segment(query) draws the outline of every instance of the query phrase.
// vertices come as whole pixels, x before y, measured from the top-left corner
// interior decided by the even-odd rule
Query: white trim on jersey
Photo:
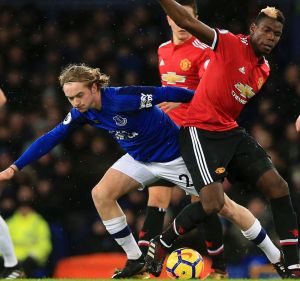
[[[193,46],[197,48],[204,49],[208,48],[209,46],[202,42],[198,39],[195,39],[192,43]]]
[[[214,50],[215,48],[217,43],[218,37],[217,31],[214,29],[214,35],[215,33],[214,37],[213,44],[212,42],[211,49]]]
[[[189,129],[193,146],[194,154],[195,155],[199,170],[203,180],[204,184],[207,185],[213,182],[213,180],[208,169],[204,153],[203,152],[201,144],[198,137],[196,128],[194,127],[190,127]]]
[[[163,43],[157,48],[160,48],[171,43],[173,41],[170,40],[168,41]]]

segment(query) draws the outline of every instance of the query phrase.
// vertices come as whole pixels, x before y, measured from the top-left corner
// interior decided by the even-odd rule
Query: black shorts
[[[255,185],[258,179],[267,171],[274,168],[271,160],[264,150],[244,129],[239,127],[226,132],[216,132],[208,131],[192,127],[188,127],[180,129],[180,146],[182,156],[192,177],[195,188],[199,191],[203,187],[217,181],[223,181],[226,176],[232,182],[239,181]]]

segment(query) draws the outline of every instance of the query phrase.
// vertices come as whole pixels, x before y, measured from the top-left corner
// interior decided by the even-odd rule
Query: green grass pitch
[[[65,279],[46,278],[44,279],[15,279],[15,280],[34,281],[40,280],[43,281],[70,281],[68,280],[83,281],[104,281],[113,280],[111,279],[72,279],[73,278]],[[244,280],[259,281],[263,280],[270,281],[277,281],[282,279],[277,278],[279,279],[224,279],[227,281],[246,281]],[[151,280],[164,281],[169,281],[173,279],[161,279],[151,278]],[[120,279],[123,281],[129,281],[136,280],[138,279]],[[214,280],[212,279],[207,279],[207,281],[210,280]],[[300,280],[300,279],[292,279],[295,280]],[[5,279],[0,279],[0,280],[4,280]],[[195,278],[194,280],[196,280]],[[197,280],[199,280],[198,278]]]

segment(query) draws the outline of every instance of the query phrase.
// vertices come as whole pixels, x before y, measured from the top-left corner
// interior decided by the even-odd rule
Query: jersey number
[[[194,184],[190,183],[190,179],[189,179],[188,175],[184,174],[180,174],[182,175],[179,175],[179,178],[181,181],[185,181],[186,187],[193,187],[193,185]]]

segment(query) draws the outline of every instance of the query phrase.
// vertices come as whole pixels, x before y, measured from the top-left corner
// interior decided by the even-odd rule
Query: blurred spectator
[[[11,233],[11,237],[15,248],[16,255],[23,267],[27,277],[38,277],[35,272],[39,269],[46,267],[47,260],[52,248],[50,230],[47,222],[33,209],[34,197],[34,190],[29,186],[20,186],[17,197],[19,205],[17,209],[12,216],[7,222]]]

